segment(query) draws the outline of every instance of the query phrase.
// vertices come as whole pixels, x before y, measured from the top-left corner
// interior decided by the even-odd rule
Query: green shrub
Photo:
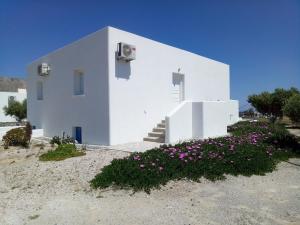
[[[243,122],[230,127],[233,134],[232,136],[203,140],[195,140],[174,145],[166,145],[141,153],[134,153],[125,158],[113,160],[110,165],[105,166],[102,170],[91,182],[91,186],[95,188],[105,188],[114,185],[123,188],[131,188],[136,191],[141,190],[148,192],[153,188],[158,188],[171,180],[186,179],[197,181],[202,177],[212,180],[224,179],[226,174],[250,176],[254,174],[261,175],[273,171],[277,163],[296,155],[291,151],[296,145],[292,135],[288,134],[284,127],[269,124],[260,122],[255,123]]]
[[[300,154],[300,146],[298,141],[296,137],[288,132],[283,126],[277,126],[269,137],[266,141],[268,143],[276,147],[277,148],[281,148],[288,149],[298,154],[299,152]]]
[[[26,118],[27,114],[27,101],[26,99],[21,102],[16,101],[14,100],[10,102],[9,102],[8,106],[3,107],[4,113],[6,116],[8,115],[13,117],[19,122]]]
[[[55,136],[51,138],[53,139],[50,140],[50,144],[53,145],[55,144],[60,145],[61,143],[61,138],[59,136]]]
[[[66,159],[72,157],[82,156],[86,154],[85,152],[77,150],[75,145],[71,144],[60,144],[56,149],[43,154],[38,158],[42,161],[58,161]]]
[[[71,137],[67,135],[65,138],[64,134],[62,138],[61,138],[58,136],[51,137],[53,138],[50,140],[50,144],[53,144],[51,145],[55,144],[59,145],[64,144],[75,144],[75,140]]]
[[[62,140],[61,138],[61,143],[64,144],[75,144],[75,142],[74,138],[71,137],[67,135],[66,137],[63,136]]]
[[[294,122],[300,122],[300,94],[296,94],[289,98],[289,99],[285,105],[283,110],[285,115],[286,115]]]
[[[31,136],[31,127],[29,123],[26,126],[26,127],[15,128],[10,130],[4,135],[2,140],[3,142],[4,147],[7,148],[10,146],[19,146],[28,147],[30,142]]]

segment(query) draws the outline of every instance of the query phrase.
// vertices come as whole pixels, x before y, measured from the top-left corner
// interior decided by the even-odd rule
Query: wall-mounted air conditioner
[[[49,64],[45,63],[41,63],[38,67],[38,75],[42,76],[46,76],[49,75],[49,74],[51,70]]]
[[[121,43],[118,43],[117,59],[120,60],[122,60],[128,62],[135,59],[136,57],[136,48],[135,46],[120,42]]]

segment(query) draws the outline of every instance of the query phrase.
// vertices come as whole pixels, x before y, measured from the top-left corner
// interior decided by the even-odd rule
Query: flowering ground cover
[[[171,180],[182,179],[189,179],[197,182],[202,176],[210,180],[225,179],[226,174],[251,176],[252,175],[263,175],[274,170],[278,162],[285,160],[291,157],[298,157],[300,148],[296,137],[290,134],[283,126],[260,122],[240,122],[228,128],[231,136],[204,140],[193,140],[173,145],[164,145],[159,148],[152,149],[142,153],[133,153],[128,157],[121,159],[115,159],[109,165],[105,166],[102,170],[91,182],[91,186],[95,188],[105,188],[114,185],[123,188],[131,188],[135,191],[142,190],[148,192],[153,188],[158,188]]]

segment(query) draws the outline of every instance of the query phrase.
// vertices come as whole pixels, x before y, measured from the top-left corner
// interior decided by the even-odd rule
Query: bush
[[[278,125],[266,141],[268,143],[276,147],[277,148],[281,148],[288,149],[298,154],[300,153],[300,146],[298,141],[296,137],[288,132],[283,126]]]
[[[71,157],[75,157],[85,155],[85,152],[77,150],[75,145],[71,144],[61,144],[54,150],[53,150],[41,155],[39,158],[42,161],[58,161],[66,159]]]
[[[55,144],[60,145],[61,143],[61,138],[59,136],[55,136],[51,138],[53,139],[50,140],[50,144],[53,145]]]
[[[277,163],[296,155],[291,150],[295,143],[292,135],[288,134],[284,128],[279,126],[260,122],[256,123],[242,122],[230,127],[233,136],[203,140],[195,140],[174,145],[166,145],[148,151],[143,153],[134,153],[123,159],[116,159],[112,161],[110,165],[105,166],[102,170],[91,182],[91,186],[95,188],[105,188],[114,185],[124,188],[131,188],[136,191],[141,190],[148,192],[153,188],[158,188],[171,180],[188,179],[198,181],[202,176],[210,180],[224,179],[226,174],[250,176],[254,174],[261,175],[273,171]]]
[[[10,130],[4,135],[2,140],[3,142],[4,147],[7,148],[10,146],[19,146],[28,147],[30,142],[31,136],[31,126],[28,122],[26,125],[26,127],[15,128]]]
[[[287,116],[294,122],[300,122],[300,94],[296,94],[289,98],[289,99],[283,109],[286,116]]]
[[[64,144],[75,144],[75,140],[71,137],[67,135],[65,138],[63,134],[63,136],[61,139],[59,136],[55,136],[50,140],[50,144],[53,144],[51,145],[55,144],[59,145]]]
[[[27,140],[31,141],[29,140],[31,140],[32,132],[32,127],[30,123],[28,121],[25,126],[25,131]]]

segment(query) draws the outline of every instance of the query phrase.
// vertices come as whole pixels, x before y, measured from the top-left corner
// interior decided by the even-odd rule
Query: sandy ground
[[[233,224],[250,225],[259,224],[274,225],[281,224],[300,225],[300,159],[291,159],[292,163],[284,162],[278,165],[278,170],[265,176],[239,177],[228,176],[226,181],[211,182],[203,179],[201,183],[196,183],[187,181],[171,182],[160,190],[152,191],[150,195],[142,192],[133,194],[131,190],[91,190],[88,181],[114,158],[124,157],[130,153],[110,150],[87,151],[87,156],[68,159],[60,162],[40,162],[37,157],[41,152],[46,151],[48,147],[41,151],[39,147],[28,149],[11,148],[7,150],[0,149],[0,225],[32,224],[45,225],[92,225],[96,224],[111,225],[145,225],[149,224],[170,225],[220,224],[229,225]]]
[[[288,131],[292,134],[297,136],[300,137],[300,129],[288,129]]]

